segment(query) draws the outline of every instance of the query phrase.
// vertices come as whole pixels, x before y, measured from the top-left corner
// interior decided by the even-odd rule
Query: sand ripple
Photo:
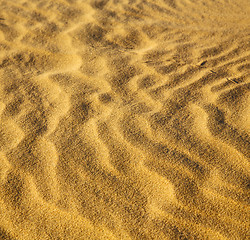
[[[250,84],[249,79],[250,51],[249,38],[250,6],[247,0],[218,1],[190,0],[54,0],[22,0],[14,1],[0,0],[0,232],[0,239],[18,240],[51,239],[160,239],[247,239],[249,226],[249,186],[250,130],[249,126]]]

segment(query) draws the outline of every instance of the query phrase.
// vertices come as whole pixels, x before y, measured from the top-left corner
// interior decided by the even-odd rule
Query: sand
[[[248,0],[26,0],[0,0],[0,240],[7,240],[116,240],[158,240],[227,239],[240,240],[249,239],[250,134],[250,5]]]

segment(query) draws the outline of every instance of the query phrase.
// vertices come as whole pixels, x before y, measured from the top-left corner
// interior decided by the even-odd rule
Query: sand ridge
[[[249,226],[249,181],[250,117],[249,75],[250,53],[249,36],[250,6],[247,0],[156,0],[54,0],[0,0],[0,239],[17,240],[84,239],[136,239],[141,240],[170,239],[247,239]]]

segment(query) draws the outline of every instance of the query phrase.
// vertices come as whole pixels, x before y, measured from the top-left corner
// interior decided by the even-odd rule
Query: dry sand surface
[[[250,4],[247,0],[0,0],[0,240],[160,240],[227,239],[240,240],[249,239],[250,135]]]

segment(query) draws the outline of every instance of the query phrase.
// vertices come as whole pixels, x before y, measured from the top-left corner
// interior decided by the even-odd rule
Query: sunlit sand
[[[250,3],[245,0],[27,0],[0,0],[0,240],[113,240],[161,240],[224,239],[241,240],[248,239],[250,212],[249,206],[250,108],[249,82],[250,54]]]

